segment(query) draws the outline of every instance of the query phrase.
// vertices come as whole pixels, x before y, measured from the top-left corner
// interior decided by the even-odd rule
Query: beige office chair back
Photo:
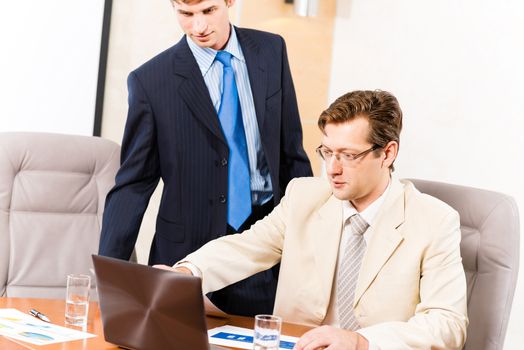
[[[411,179],[419,190],[442,200],[459,212],[462,232],[461,251],[467,282],[468,309],[469,323],[465,350],[502,350],[517,279],[519,264],[519,217],[518,210],[515,200],[511,197],[500,193],[473,188],[423,180]]]
[[[64,298],[66,275],[70,273],[89,273],[91,266],[91,253],[97,253],[105,196],[114,184],[114,178],[119,165],[119,146],[114,142],[96,137],[66,135],[42,133],[0,133],[0,296],[23,297]]]

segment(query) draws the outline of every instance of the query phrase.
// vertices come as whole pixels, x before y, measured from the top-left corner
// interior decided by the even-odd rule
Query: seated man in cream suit
[[[462,349],[465,341],[467,324],[466,285],[459,246],[461,236],[458,213],[441,201],[421,193],[408,181],[400,181],[390,177],[399,146],[399,137],[402,126],[402,113],[395,96],[383,91],[354,91],[339,98],[320,116],[318,124],[323,134],[322,143],[317,151],[325,161],[328,180],[320,178],[302,178],[291,181],[281,202],[267,217],[259,221],[241,235],[230,235],[210,242],[173,267],[159,267],[202,276],[203,292],[218,290],[281,262],[274,312],[286,321],[318,326],[302,336],[297,344],[296,349]]]

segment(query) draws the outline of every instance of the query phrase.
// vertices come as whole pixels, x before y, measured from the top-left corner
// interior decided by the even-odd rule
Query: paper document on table
[[[244,349],[253,349],[253,339],[254,333],[252,329],[250,329],[232,326],[221,326],[208,330],[209,343],[217,345],[233,347]],[[298,340],[297,337],[282,335],[280,337],[280,350],[287,350],[292,349]]]
[[[32,316],[15,309],[0,309],[0,335],[37,345],[44,345],[75,340],[84,339],[97,336],[92,334],[44,322]]]

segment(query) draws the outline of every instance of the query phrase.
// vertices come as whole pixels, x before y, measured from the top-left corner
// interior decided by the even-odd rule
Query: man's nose
[[[207,28],[207,22],[203,16],[195,16],[194,19],[193,24],[193,28],[194,32],[199,33],[205,33],[205,32]]]
[[[336,175],[341,173],[342,171],[342,167],[340,162],[337,156],[333,155],[330,159],[326,160],[325,161],[326,171],[328,175]]]

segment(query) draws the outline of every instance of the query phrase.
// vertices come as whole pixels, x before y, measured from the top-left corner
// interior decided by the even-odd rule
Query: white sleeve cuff
[[[362,333],[357,330],[356,332],[360,334],[360,335],[364,337],[368,340],[368,350],[381,350],[379,346],[371,341],[370,339],[366,338]]]
[[[197,277],[202,278],[202,274],[199,268],[195,265],[188,261],[180,261],[173,265],[173,268],[182,267],[184,267],[190,270],[192,274],[192,275]]]

